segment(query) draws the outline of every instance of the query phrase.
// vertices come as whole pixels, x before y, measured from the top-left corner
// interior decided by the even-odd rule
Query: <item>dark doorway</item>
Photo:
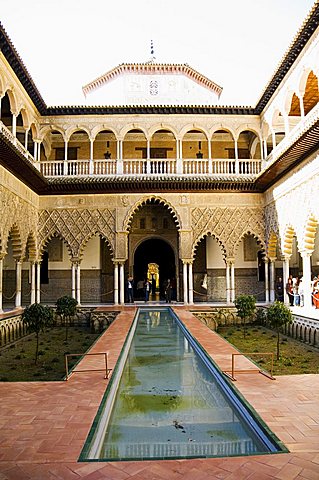
[[[148,266],[150,263],[154,263],[158,265],[159,275],[159,292],[161,300],[165,297],[164,292],[165,280],[170,279],[173,283],[174,289],[172,298],[176,299],[176,275],[175,256],[172,247],[166,242],[160,239],[148,239],[139,245],[135,252],[134,259],[134,282],[136,287],[138,281],[147,279]]]

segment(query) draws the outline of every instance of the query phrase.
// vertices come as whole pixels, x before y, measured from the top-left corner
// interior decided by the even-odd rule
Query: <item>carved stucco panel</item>
[[[226,252],[228,257],[234,257],[236,248],[238,244],[244,235],[249,232],[258,238],[264,245],[265,237],[263,207],[210,207],[204,208],[198,207],[192,209],[192,221],[194,240],[194,248],[203,237],[209,233],[217,238]]]
[[[115,249],[115,258],[119,260],[126,260],[128,257],[128,233],[126,232],[117,232],[116,234]]]
[[[36,238],[38,215],[37,208],[28,202],[24,200],[3,186],[0,186],[0,193],[1,213],[2,213],[0,226],[1,244],[1,249],[4,253],[7,249],[8,237],[12,227],[16,227],[19,232],[21,243],[22,258],[24,257],[28,236],[31,234],[36,242]]]
[[[292,227],[296,235],[299,250],[303,250],[305,226],[310,216],[314,216],[319,223],[319,203],[317,199],[319,188],[319,176],[313,176],[299,185],[285,193],[265,207],[265,218],[266,232],[267,240],[272,230],[277,234],[280,239],[282,249],[285,238],[285,234],[287,227]]]
[[[182,259],[187,259],[187,260],[192,258],[192,254],[193,236],[193,232],[191,231],[180,231],[179,234],[180,257]]]
[[[99,234],[106,239],[113,252],[115,241],[115,211],[107,209],[96,209],[92,210],[86,209],[58,209],[54,210],[41,210],[39,214],[39,242],[42,249],[47,241],[55,235],[62,237],[67,242],[70,253],[72,257],[81,257],[85,246],[88,240],[95,234]]]

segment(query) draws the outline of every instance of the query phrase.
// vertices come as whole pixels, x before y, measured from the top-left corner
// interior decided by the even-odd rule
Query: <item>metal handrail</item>
[[[79,354],[75,353],[69,354],[65,354],[65,364],[66,372],[65,381],[69,381],[68,380],[73,373],[95,372],[105,372],[104,380],[109,378],[109,373],[113,370],[108,368],[108,352],[100,352],[98,353],[84,353]],[[68,364],[68,357],[73,357],[78,356],[83,357],[88,356],[92,356],[94,355],[104,355],[105,361],[105,368],[103,369],[98,369],[80,370],[72,369],[69,375]]]
[[[246,352],[242,353],[232,353],[232,364],[231,375],[229,371],[224,371],[223,373],[225,374],[234,381],[236,381],[234,374],[253,373],[260,373],[270,379],[275,380],[275,377],[273,377],[273,356],[274,356],[273,352]],[[271,356],[271,367],[270,374],[264,370],[258,369],[236,370],[235,369],[235,356],[256,356],[256,355],[260,356],[269,355]]]

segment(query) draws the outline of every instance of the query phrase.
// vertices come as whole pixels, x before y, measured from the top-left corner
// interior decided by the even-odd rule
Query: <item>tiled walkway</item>
[[[274,479],[319,480],[319,375],[282,376],[273,381],[256,374],[239,375],[236,386],[274,432],[286,445],[292,453],[244,457],[207,459],[135,462],[116,462],[78,463],[78,458],[104,392],[107,382],[103,377],[103,372],[75,374],[66,382],[0,383],[0,480],[48,479],[77,480],[83,479],[98,480],[102,479],[119,480],[131,479],[138,480],[244,480],[269,480]],[[232,347],[217,335],[212,332],[183,307],[175,307],[176,312],[223,370],[230,368]],[[134,315],[135,307],[123,309],[116,320],[95,345],[91,352],[109,351],[111,369],[115,363]],[[90,365],[95,368],[102,367],[102,357],[87,357],[82,361],[81,369]],[[248,360],[242,359],[242,365],[247,365]]]

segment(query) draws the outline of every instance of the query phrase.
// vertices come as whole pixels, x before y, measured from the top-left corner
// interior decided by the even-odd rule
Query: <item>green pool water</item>
[[[135,331],[128,352],[120,379],[113,391],[106,392],[107,398],[100,410],[83,453],[82,459],[119,460],[166,458],[182,458],[256,454],[273,451],[271,442],[265,442],[261,435],[252,429],[248,422],[221,387],[210,370],[193,348],[181,329],[177,320],[169,309],[161,310],[140,310]]]

